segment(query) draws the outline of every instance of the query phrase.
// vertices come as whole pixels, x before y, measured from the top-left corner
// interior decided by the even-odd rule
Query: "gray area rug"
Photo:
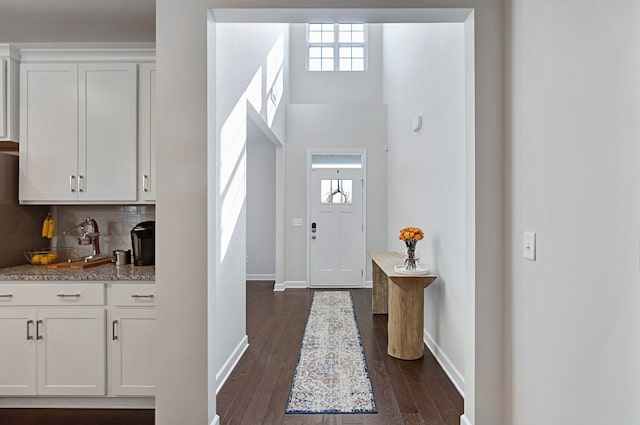
[[[287,406],[286,413],[376,413],[376,407],[360,334],[355,315],[350,292],[345,291],[315,292],[303,338],[298,362],[294,376]]]

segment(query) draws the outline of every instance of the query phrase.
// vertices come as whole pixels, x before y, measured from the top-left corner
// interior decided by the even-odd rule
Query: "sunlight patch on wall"
[[[225,257],[245,200],[246,190],[246,108],[247,100],[245,91],[240,98],[229,115],[222,127],[220,135],[220,168],[221,226],[220,230],[221,246],[221,262]]]
[[[248,86],[246,92],[247,101],[253,106],[258,113],[262,113],[263,103],[263,88],[262,86],[263,68],[259,67],[257,71]]]
[[[267,56],[267,86],[269,89],[267,96],[267,125],[271,128],[277,111],[283,96],[284,90],[284,82],[283,69],[285,52],[284,51],[284,36],[282,33]]]

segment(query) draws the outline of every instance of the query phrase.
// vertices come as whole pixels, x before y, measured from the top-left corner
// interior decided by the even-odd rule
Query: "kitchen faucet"
[[[67,234],[73,230],[80,228],[80,237],[77,238],[79,245],[92,245],[93,253],[89,255],[81,258],[86,262],[102,259],[107,257],[100,253],[99,237],[103,234],[99,232],[98,224],[95,219],[91,217],[85,217],[82,222],[72,228],[62,233]]]

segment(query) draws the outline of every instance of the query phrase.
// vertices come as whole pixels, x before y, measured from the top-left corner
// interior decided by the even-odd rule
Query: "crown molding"
[[[9,44],[0,44],[0,56],[5,57],[9,57],[18,61],[22,60],[21,59],[21,56],[20,51],[16,46]]]
[[[54,62],[155,62],[155,43],[133,43],[129,44],[125,43],[113,44],[85,44],[77,43],[75,44],[54,44],[26,45],[18,46],[21,59],[21,63]]]

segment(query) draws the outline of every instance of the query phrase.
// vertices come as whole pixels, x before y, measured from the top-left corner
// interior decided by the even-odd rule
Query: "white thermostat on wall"
[[[536,260],[536,232],[524,232],[523,239],[523,258],[534,261]]]
[[[417,115],[413,120],[412,127],[414,132],[418,132],[422,127],[422,117],[421,115]]]

